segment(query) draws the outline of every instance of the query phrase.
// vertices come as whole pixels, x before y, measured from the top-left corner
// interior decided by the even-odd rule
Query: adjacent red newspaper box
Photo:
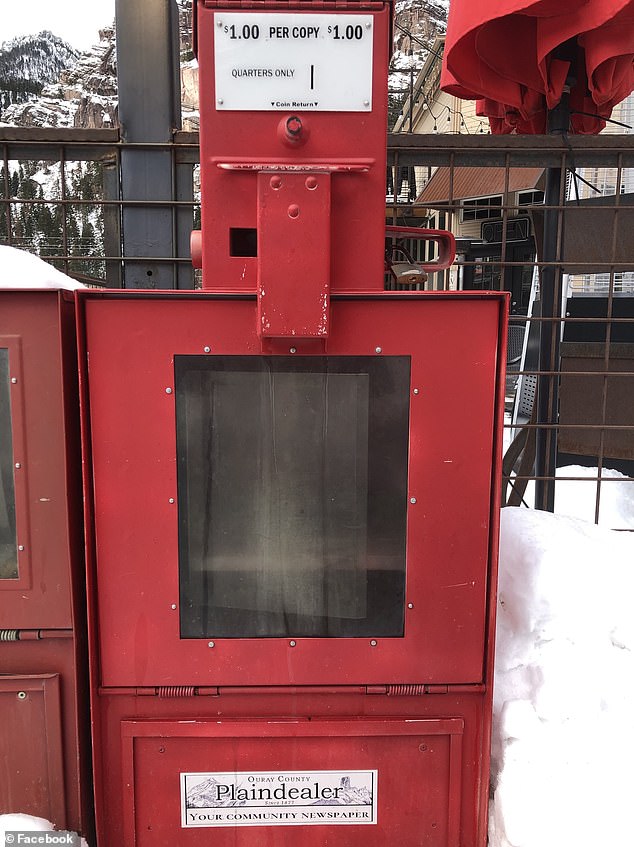
[[[97,825],[100,845],[216,847],[361,847],[484,847],[486,835],[499,468],[506,302],[503,294],[384,292],[386,80],[391,8],[380,2],[268,4],[252,9],[200,1],[197,8],[201,95],[202,232],[193,241],[206,292],[88,292],[80,296],[79,310],[89,526],[89,606]],[[431,233],[441,246],[434,269],[450,264],[453,240],[449,233]]]
[[[72,292],[4,290],[0,294],[0,763],[0,814],[20,812],[46,818],[60,829],[69,828],[91,836],[89,732],[81,506],[81,476],[74,309]],[[28,279],[2,280],[20,287]]]

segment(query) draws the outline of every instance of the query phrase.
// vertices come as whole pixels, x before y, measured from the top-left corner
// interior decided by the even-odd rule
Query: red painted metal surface
[[[64,757],[59,674],[0,675],[0,712],[3,717],[0,753],[6,778],[0,783],[0,809],[42,816],[63,828],[67,823],[64,783]]]
[[[384,293],[384,239],[411,235],[439,241],[438,259],[427,270],[441,270],[452,263],[456,246],[450,233],[384,227],[386,79],[392,6],[373,3],[263,5],[261,9],[292,12],[295,22],[336,27],[335,16],[361,14],[357,39],[372,32],[365,95],[334,112],[246,100],[243,88],[226,87],[237,109],[216,88],[216,47],[232,57],[233,79],[266,77],[268,66],[246,42],[266,27],[245,8],[198,1],[196,26],[201,88],[202,234],[194,236],[192,254],[207,294],[80,292],[78,319],[87,530],[87,566],[95,794],[99,847],[168,844],[229,846],[381,847],[392,839],[407,847],[484,847],[486,839],[499,474],[506,310],[506,295]],[[284,819],[245,818],[247,807],[221,803],[217,779],[252,782],[254,775],[313,783],[318,801],[295,814],[297,793],[277,795]],[[271,600],[271,571],[290,574],[290,603]],[[342,790],[359,820],[326,802]],[[316,773],[341,785],[317,796]],[[303,589],[321,611],[306,611],[296,600]],[[274,61],[279,71],[286,56],[283,37]],[[341,570],[360,582],[329,582]],[[280,16],[265,31],[276,40]],[[253,572],[265,581],[249,594]],[[378,584],[378,613],[368,611]],[[327,63],[334,39],[318,60]]]
[[[330,250],[330,198],[331,176],[325,173],[290,173],[261,173],[257,174],[258,194],[258,232],[259,248],[257,285],[258,307],[258,334],[265,337],[325,338],[328,334],[331,255]]]
[[[377,770],[377,792],[380,798],[376,825],[339,827],[338,845],[362,844],[379,847],[392,839],[407,847],[423,843],[447,847],[459,847],[461,772],[462,768],[464,721],[460,718],[367,718],[360,720],[331,717],[313,720],[286,718],[282,720],[199,720],[188,724],[180,721],[124,721],[121,725],[124,784],[124,842],[151,845],[156,842],[152,824],[158,820],[166,821],[160,836],[182,841],[184,834],[191,845],[208,844],[209,828],[181,830],[180,797],[172,790],[174,772],[205,772],[212,761],[215,772],[238,769],[249,772],[275,771],[292,761],[294,771],[353,770]],[[284,847],[298,843],[316,847],[324,844],[324,826],[303,825],[299,822],[275,829],[275,844]],[[262,844],[262,827],[215,828],[213,842],[221,847]],[[235,815],[246,819],[248,810],[235,806]],[[271,807],[272,812],[286,809],[292,813],[292,807]],[[150,771],[155,775],[152,781],[143,778]],[[330,805],[315,814],[327,815]]]
[[[77,369],[73,297],[57,291],[3,291],[0,295],[0,346],[8,349],[13,456],[15,489],[18,554],[18,579],[0,579],[0,626],[10,640],[0,639],[0,671],[3,676],[0,703],[0,747],[10,778],[0,786],[0,812],[26,812],[52,820],[59,828],[70,827],[89,836],[91,831],[87,661],[81,508],[81,468],[79,456]]]
[[[300,826],[302,844],[385,844],[386,831],[397,831],[403,845],[485,844],[499,495],[494,483],[500,446],[506,301],[504,295],[418,294],[334,297],[327,355],[411,356],[408,498],[406,601],[405,635],[401,638],[292,638],[228,638],[180,639],[179,625],[178,546],[174,356],[260,355],[255,297],[230,298],[210,295],[82,294],[80,324],[86,453],[92,457],[86,492],[94,508],[94,539],[89,548],[89,589],[96,794],[99,844],[152,844],[154,839],[205,844],[210,830],[180,828],[179,773],[189,771],[315,770],[326,759],[342,769],[364,768],[371,759],[379,765],[379,826]],[[424,728],[413,746],[400,731],[405,721],[461,721],[461,762],[442,777],[419,756],[429,734]],[[273,838],[278,845],[296,843],[297,827],[255,827],[215,827],[214,842],[242,847]],[[276,355],[323,355],[323,346],[310,339],[277,340]],[[414,776],[398,790],[398,779],[404,772]],[[319,736],[306,744],[304,731]],[[351,720],[359,734],[350,736]]]
[[[331,290],[360,289],[383,289],[384,224],[387,111],[386,77],[389,53],[392,9],[390,5],[337,4],[337,11],[373,17],[372,109],[368,112],[339,112],[274,109],[270,111],[233,111],[216,109],[214,34],[225,11],[198,2],[197,43],[201,97],[201,127],[202,249],[203,287],[223,290],[256,291],[258,255],[231,255],[231,230],[258,230],[257,175],[259,171],[284,173],[295,170],[331,175]],[[262,244],[263,233],[258,233],[258,250],[283,252],[287,244],[282,230],[265,233],[271,247]],[[279,127],[297,116],[302,121],[302,143],[290,144]],[[332,11],[305,2],[278,7],[294,14],[299,24],[307,12]],[[279,48],[279,61],[284,62],[283,46]],[[232,6],[231,13],[243,11]],[[315,218],[314,226],[322,226]]]
[[[405,638],[381,638],[374,647],[369,639],[345,638],[334,643],[318,638],[297,639],[294,648],[284,639],[219,639],[212,652],[205,641],[179,638],[178,533],[175,451],[174,355],[201,353],[209,345],[212,355],[258,354],[254,301],[197,297],[196,302],[175,298],[88,298],[85,303],[93,454],[100,629],[109,634],[100,647],[101,685],[242,685],[247,667],[249,684],[474,683],[483,681],[491,486],[496,381],[498,377],[497,341],[502,297],[495,295],[476,297],[460,294],[337,299],[332,302],[332,331],[328,341],[328,355],[372,355],[379,346],[383,356],[411,355],[411,398],[410,413],[409,496],[407,542],[407,566]],[[462,412],[470,409],[468,439]],[[117,403],[112,402],[112,380],[117,384]],[[292,342],[300,355],[303,351],[302,340]]]

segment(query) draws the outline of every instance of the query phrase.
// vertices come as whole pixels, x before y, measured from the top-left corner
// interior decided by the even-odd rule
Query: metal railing
[[[629,236],[634,218],[631,193],[606,194],[606,185],[629,185],[626,176],[634,165],[634,136],[519,137],[480,135],[389,135],[386,223],[452,230],[458,239],[458,258],[452,269],[429,276],[427,289],[510,290],[513,352],[508,364],[504,483],[505,503],[533,506],[535,481],[554,486],[556,512],[570,513],[620,529],[634,529],[634,245]],[[67,130],[0,128],[0,242],[34,250],[68,273],[95,285],[153,287],[147,266],[169,267],[174,289],[197,286],[186,247],[188,231],[198,225],[198,136],[177,132],[170,144],[128,145],[121,141],[116,130]],[[173,176],[171,197],[154,201],[120,196],[121,150],[135,147],[169,151]],[[127,255],[121,225],[125,208],[160,208],[169,210],[173,223],[173,242],[144,257]],[[557,246],[555,258],[545,259],[541,250],[547,210],[539,199],[547,168],[560,170],[562,186],[558,202],[550,204],[551,237]],[[555,313],[542,315],[539,282],[545,268],[553,269],[560,300]],[[555,440],[556,464],[534,464],[538,439]],[[419,261],[433,260],[433,247],[410,244],[410,254]],[[559,341],[545,359],[543,341],[549,336]],[[535,397],[540,391],[546,412],[539,417]],[[144,279],[134,279],[135,268],[143,265]],[[42,222],[51,224],[51,235],[44,237]],[[468,439],[469,415],[465,413],[465,435]],[[485,204],[487,195],[501,198]],[[526,206],[527,195],[536,201]]]

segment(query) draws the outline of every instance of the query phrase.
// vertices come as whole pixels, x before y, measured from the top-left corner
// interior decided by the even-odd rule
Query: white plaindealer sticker
[[[290,825],[377,824],[377,770],[350,770],[346,771],[294,771],[219,773],[181,773],[181,810],[183,827],[270,826]]]

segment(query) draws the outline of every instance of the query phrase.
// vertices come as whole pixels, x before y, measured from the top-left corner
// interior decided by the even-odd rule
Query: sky
[[[114,15],[115,0],[100,0],[96,4],[84,0],[21,0],[21,2],[8,2],[4,0],[0,22],[0,43],[17,36],[35,34],[43,30],[49,30],[80,50],[86,49],[99,41],[98,34],[99,29],[112,23]]]

